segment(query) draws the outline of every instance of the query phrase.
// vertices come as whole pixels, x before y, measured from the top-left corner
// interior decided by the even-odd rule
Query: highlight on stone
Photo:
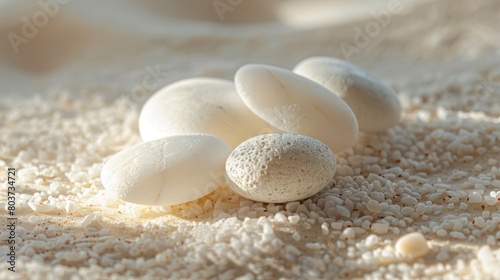
[[[219,186],[214,180],[214,176],[223,172],[225,161],[231,150],[226,142],[214,136],[201,134],[171,136],[135,145],[125,149],[110,158],[105,164],[101,172],[101,180],[104,187],[119,198],[125,201],[138,204],[153,205],[173,205],[192,201],[200,198],[215,190]]]
[[[317,139],[328,145],[333,152],[339,153],[351,147],[355,144],[358,134],[358,125],[354,114],[347,104],[340,98],[316,83],[285,69],[267,65],[251,64],[240,67],[235,76],[235,84],[240,97],[249,109],[278,132],[306,135]]]
[[[167,136],[194,133],[202,133],[211,134],[224,140],[234,147],[249,138],[268,131],[267,125],[254,115],[244,104],[237,93],[233,82],[227,80],[212,78],[191,78],[172,83],[157,91],[146,103],[143,107],[139,119],[139,129],[143,140],[148,141],[162,138]]]
[[[333,93],[342,98],[350,107],[356,116],[360,131],[367,132],[380,132],[384,131],[398,123],[401,117],[402,111],[401,105],[394,91],[379,79],[370,73],[358,66],[340,59],[329,57],[310,57],[299,62],[295,67],[293,71],[298,74],[318,83],[328,89]]]

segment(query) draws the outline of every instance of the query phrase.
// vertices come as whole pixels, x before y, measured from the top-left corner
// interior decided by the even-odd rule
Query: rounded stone
[[[402,107],[394,91],[375,76],[356,65],[347,62],[339,59],[327,57],[312,57],[304,60],[297,64],[293,71],[298,74],[307,78],[325,87],[343,99],[350,107],[356,116],[360,130],[366,132],[380,132],[384,131],[398,123],[402,114]]]
[[[235,82],[237,90],[241,98],[251,111],[271,126],[275,132],[282,132],[306,135],[317,139],[325,143],[336,153],[340,152],[353,146],[358,136],[358,125],[353,112],[343,100],[318,84],[285,69],[266,65],[252,64],[244,66],[238,70],[235,76]]]
[[[269,203],[282,203],[304,199],[314,195],[324,188],[332,184],[336,166],[335,156],[329,148],[323,142],[307,136],[292,134],[267,134],[252,138],[242,143],[231,153],[226,162],[226,182],[232,190],[246,198],[257,201]]]
[[[425,238],[421,233],[417,232],[412,232],[401,237],[397,240],[396,245],[396,251],[400,253],[403,257],[408,258],[416,259],[421,257],[427,254],[430,249]]]
[[[104,187],[119,198],[125,201],[138,204],[153,205],[171,205],[183,203],[198,199],[217,189],[224,173],[224,164],[231,151],[230,146],[224,141],[212,135],[198,134],[191,135],[177,135],[135,145],[121,151],[110,158],[104,165],[101,172],[101,181]]]
[[[149,141],[168,136],[193,133],[202,133],[211,134],[221,138],[234,147],[243,141],[257,135],[270,132],[269,127],[250,111],[241,100],[236,91],[234,84],[230,81],[213,78],[191,78],[176,82],[161,89],[148,100],[142,109],[139,119],[139,128],[141,136],[144,141]]]

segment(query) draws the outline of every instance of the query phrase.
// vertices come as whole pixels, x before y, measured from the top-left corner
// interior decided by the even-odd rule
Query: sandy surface
[[[372,279],[433,278],[495,279],[499,276],[500,250],[500,57],[500,2],[496,1],[309,1],[274,1],[244,1],[220,18],[211,4],[193,1],[136,4],[132,1],[107,1],[108,5],[92,1],[68,1],[42,26],[15,51],[8,34],[23,35],[23,16],[32,21],[34,15],[44,10],[38,5],[6,0],[0,6],[0,127],[0,182],[7,182],[7,168],[16,168],[16,273],[8,271],[7,216],[7,186],[0,193],[2,224],[0,232],[0,279],[156,279],[161,278],[284,279],[367,278]],[[329,55],[353,61],[375,73],[396,90],[405,110],[401,123],[386,133],[362,134],[355,148],[337,156],[339,164],[334,186],[299,204],[277,205],[252,203],[232,193],[225,185],[199,201],[172,207],[145,207],[128,204],[108,196],[98,178],[104,161],[118,151],[140,141],[136,122],[142,105],[157,89],[179,79],[197,76],[232,78],[238,67],[247,63],[264,63],[291,68],[300,60],[311,55]],[[402,259],[393,248],[397,238],[411,231],[422,231],[431,249],[427,256],[414,260]],[[401,5],[371,36],[359,34],[359,30],[373,28],[377,12],[391,10],[389,2]],[[383,201],[383,210],[374,214],[367,206],[368,198]]]

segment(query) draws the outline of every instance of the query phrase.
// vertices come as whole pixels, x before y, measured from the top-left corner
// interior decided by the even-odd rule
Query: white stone
[[[65,202],[65,207],[64,207],[66,211],[66,212],[71,213],[76,212],[78,209],[78,207],[76,203],[72,201],[69,201]]]
[[[495,206],[493,205],[497,204],[498,200],[497,198],[489,196],[485,196],[484,199],[485,197],[485,202],[490,206]]]
[[[36,212],[49,212],[55,209],[55,205],[48,204],[44,204],[36,203],[32,201],[29,201],[28,204],[29,207]]]
[[[378,201],[371,199],[367,202],[366,206],[369,211],[375,214],[377,214],[382,211],[383,208],[382,207]]]
[[[481,229],[485,227],[486,223],[484,218],[480,217],[475,217],[473,220],[473,222],[475,226],[476,227]]]
[[[212,78],[192,78],[176,82],[161,89],[148,100],[142,109],[139,119],[139,128],[141,136],[144,141],[149,141],[172,135],[203,133],[214,135],[221,138],[234,147],[243,141],[257,135],[270,132],[268,126],[252,113],[241,100],[236,91],[234,84],[230,81]]]
[[[345,206],[336,205],[335,209],[338,215],[345,218],[350,218],[351,214],[351,213],[348,208],[344,207]]]
[[[413,232],[405,235],[399,238],[396,243],[396,251],[400,253],[403,257],[407,258],[408,257],[414,259],[419,258],[427,254],[430,249],[425,238],[421,233],[417,232]]]
[[[410,205],[414,206],[418,204],[418,200],[416,198],[409,196],[407,196],[401,199],[401,203],[405,205]]]
[[[336,166],[335,158],[331,150],[323,143],[308,136],[292,134],[268,134],[254,137],[240,144],[230,155],[226,163],[226,181],[229,187],[237,193],[251,200],[270,203],[282,203],[304,199],[315,194],[327,186],[332,184]]]
[[[253,64],[244,66],[238,70],[235,76],[235,82],[238,93],[245,104],[258,116],[278,132],[282,132],[306,135],[317,139],[325,143],[336,153],[340,152],[353,146],[358,136],[358,125],[353,112],[343,100],[318,84],[285,69],[264,65]]]
[[[300,220],[300,216],[296,215],[292,216],[289,216],[288,219],[291,224],[297,224]]]
[[[374,234],[371,234],[366,238],[365,243],[368,248],[372,248],[376,246],[379,242],[379,238],[378,236]]]
[[[439,261],[443,261],[449,258],[449,254],[446,252],[442,251],[440,252],[436,255],[436,259]]]
[[[314,81],[330,90],[334,93],[339,96],[349,105],[356,116],[360,130],[368,132],[377,132],[384,131],[390,127],[398,123],[401,117],[402,111],[401,105],[394,91],[377,78],[363,69],[357,66],[342,60],[330,57],[311,57],[302,61],[295,67],[293,71],[298,74]]]
[[[474,192],[470,194],[468,198],[469,199],[469,203],[480,203],[482,202],[482,198],[481,194],[478,193],[478,192]]]
[[[124,150],[111,157],[104,165],[101,174],[101,181],[105,188],[122,200],[133,203],[149,205],[171,205],[183,203],[198,199],[210,193],[223,183],[224,163],[231,151],[229,145],[224,141],[212,135],[200,134],[184,135],[172,136],[135,145]]]
[[[371,229],[374,233],[383,234],[387,233],[389,229],[389,224],[387,223],[373,223]]]
[[[340,237],[343,238],[351,239],[355,238],[355,230],[354,232],[353,228],[345,228]]]

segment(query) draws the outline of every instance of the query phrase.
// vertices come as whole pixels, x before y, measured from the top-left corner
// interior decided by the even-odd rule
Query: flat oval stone
[[[335,153],[340,152],[353,146],[358,136],[358,127],[356,119],[351,109],[343,100],[318,84],[285,69],[264,65],[252,64],[244,66],[238,70],[235,76],[235,84],[240,97],[250,110],[267,123],[277,132],[282,132],[306,135],[317,139],[328,145]]]
[[[394,91],[372,74],[355,65],[339,59],[327,57],[312,57],[304,60],[297,64],[293,71],[298,74],[307,78],[325,87],[343,99],[350,107],[356,116],[360,130],[367,132],[380,132],[384,131],[398,123],[401,117],[402,109],[399,101]]]
[[[220,185],[216,181],[224,175],[224,163],[231,151],[230,146],[224,141],[212,135],[198,134],[190,135],[177,135],[135,145],[125,149],[113,156],[105,163],[101,172],[101,181],[104,187],[119,198],[125,201],[138,204],[153,205],[171,205],[183,203],[198,199],[212,192]]]
[[[240,144],[231,154],[226,162],[226,182],[232,190],[246,198],[257,201],[268,203],[282,203],[304,199],[313,195],[332,184],[336,166],[334,154],[325,144],[311,137],[293,134],[267,134],[254,137]]]
[[[241,100],[236,91],[234,84],[230,81],[212,78],[192,78],[176,82],[161,89],[148,100],[142,109],[139,119],[139,128],[141,136],[144,141],[149,141],[172,135],[195,133],[202,133],[211,134],[221,138],[234,147],[246,139],[269,131],[268,126],[252,113]]]

